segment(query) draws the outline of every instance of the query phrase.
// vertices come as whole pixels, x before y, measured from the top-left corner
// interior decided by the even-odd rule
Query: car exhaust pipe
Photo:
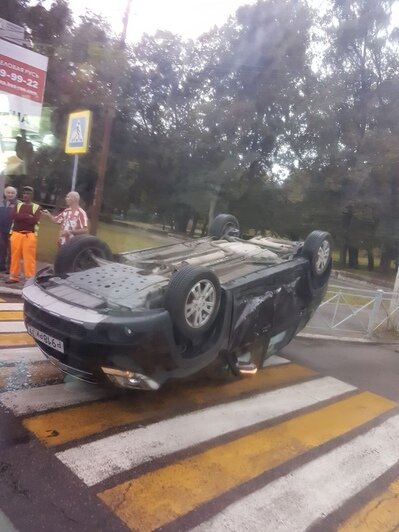
[[[110,382],[111,382],[117,386],[123,388],[137,389],[154,391],[160,389],[160,383],[149,377],[145,375],[135,372],[128,370],[121,370],[114,368],[105,367],[101,367],[102,370]]]

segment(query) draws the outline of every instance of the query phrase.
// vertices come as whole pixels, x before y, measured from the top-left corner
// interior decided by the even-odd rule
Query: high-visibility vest
[[[40,207],[40,205],[35,203],[32,203],[32,214],[35,214]],[[22,202],[18,202],[16,205],[16,210],[17,214],[19,212],[21,207],[24,203]],[[39,230],[39,221],[34,227],[34,233],[37,237]],[[14,225],[14,221],[13,220],[10,230],[10,234],[12,234]]]

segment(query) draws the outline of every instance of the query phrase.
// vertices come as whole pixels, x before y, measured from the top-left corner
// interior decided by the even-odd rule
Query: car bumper
[[[229,324],[226,320],[220,334],[197,356],[184,356],[182,349],[175,341],[172,323],[168,312],[163,309],[139,311],[115,315],[108,315],[62,301],[46,292],[33,281],[23,289],[25,323],[29,334],[33,336],[38,346],[47,358],[64,372],[85,381],[95,383],[110,383],[121,387],[154,390],[158,388],[168,379],[185,377],[200,370],[216,358],[225,341]],[[44,334],[43,338],[33,334],[35,330]],[[57,340],[53,348],[47,338]]]
[[[177,349],[173,336],[172,325],[168,314],[165,310],[144,312],[131,315],[123,314],[111,316],[64,302],[47,293],[32,282],[23,292],[25,323],[28,331],[33,337],[43,353],[64,372],[89,382],[110,381],[119,386],[124,379],[117,372],[123,372],[127,378],[126,386],[133,387],[156,389],[164,379],[163,373],[175,369],[177,365],[172,356]],[[48,338],[58,341],[49,346]],[[42,337],[38,336],[37,331],[43,333]],[[147,386],[148,378],[152,383]]]

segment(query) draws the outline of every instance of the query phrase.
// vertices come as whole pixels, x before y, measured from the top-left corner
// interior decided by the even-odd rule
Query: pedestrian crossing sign
[[[69,154],[85,154],[88,150],[89,139],[91,120],[91,111],[86,110],[78,112],[70,113],[69,116],[66,140],[65,148],[65,152]]]

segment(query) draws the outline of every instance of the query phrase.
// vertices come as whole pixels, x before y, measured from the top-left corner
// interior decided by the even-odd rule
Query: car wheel
[[[222,239],[230,233],[235,236],[239,235],[240,228],[238,220],[232,215],[228,214],[220,214],[214,218],[209,227],[208,236],[218,239]]]
[[[61,277],[69,273],[86,270],[97,266],[96,257],[108,260],[113,260],[113,255],[109,247],[106,243],[94,236],[90,235],[79,235],[72,238],[61,246],[55,258],[54,267],[54,271],[56,275]]]
[[[312,231],[305,240],[302,250],[303,255],[309,259],[311,266],[311,272],[313,277],[318,278],[323,277],[323,276],[329,268],[332,260],[332,241],[331,236],[329,233],[321,231]]]
[[[188,265],[176,272],[171,279],[165,297],[165,307],[169,312],[176,329],[188,339],[193,339],[199,336],[209,329],[213,324],[218,314],[220,305],[221,293],[220,283],[216,274],[206,268]]]

